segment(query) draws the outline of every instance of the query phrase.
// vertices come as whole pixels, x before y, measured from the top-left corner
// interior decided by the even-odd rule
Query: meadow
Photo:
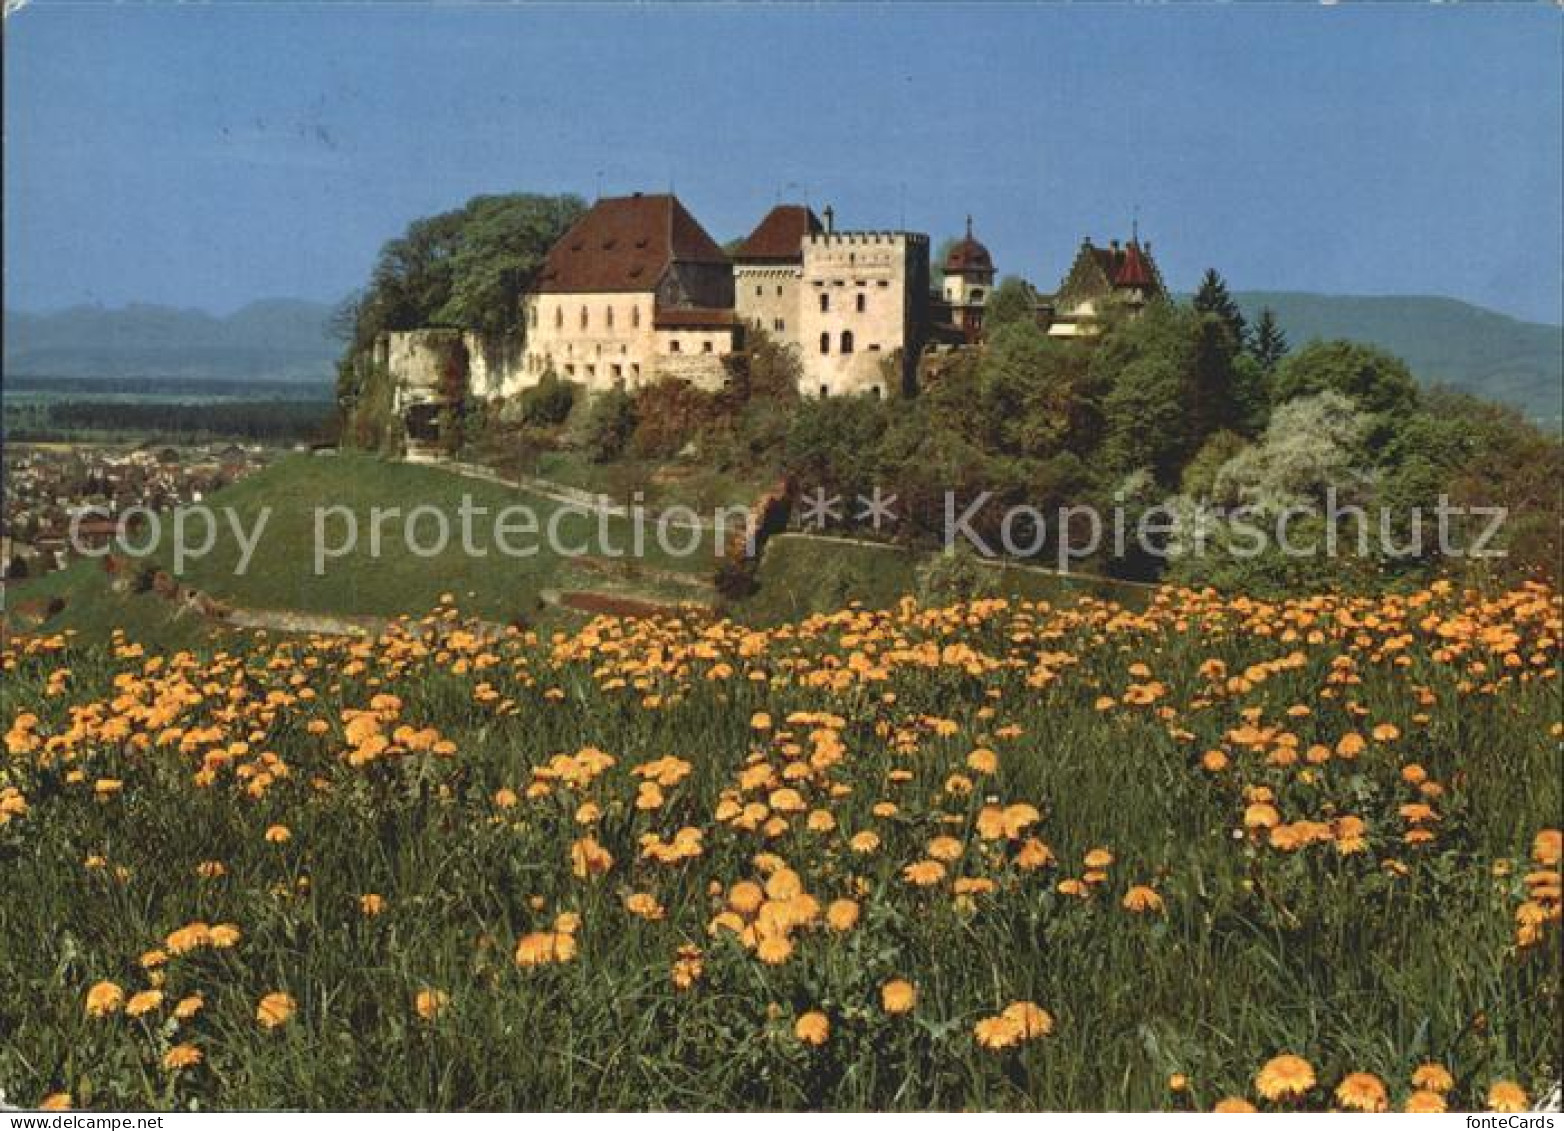
[[[490,631],[464,617],[452,599],[374,639],[238,636],[162,654],[121,634],[102,644],[59,633],[6,642],[0,774],[0,1088],[10,1103],[112,1108],[464,1108],[1525,1109],[1559,1080],[1561,598],[1549,587],[1466,593],[1444,582],[1410,593],[1265,602],[1162,589],[1134,609],[1091,595],[838,611],[759,629],[695,612],[639,620],[597,619],[571,632]]]

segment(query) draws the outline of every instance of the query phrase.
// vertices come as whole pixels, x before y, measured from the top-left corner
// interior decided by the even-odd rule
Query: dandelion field
[[[123,637],[91,646],[60,635],[6,642],[0,813],[0,1088],[11,1104],[116,1108],[655,1108],[1516,1109],[1543,1095],[1560,1076],[1560,599],[1550,588],[1479,595],[1440,584],[1414,594],[1259,602],[1166,590],[1138,610],[1087,596],[1061,605],[995,599],[944,609],[848,610],[766,630],[696,618],[593,622],[573,635],[485,634],[446,605],[375,640],[264,637],[160,656]]]

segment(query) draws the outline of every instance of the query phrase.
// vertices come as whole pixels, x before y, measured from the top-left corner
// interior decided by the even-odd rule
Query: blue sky
[[[478,192],[662,190],[671,184],[718,240],[745,233],[780,196],[833,204],[844,227],[915,227],[939,239],[958,232],[968,211],[1004,273],[1021,273],[1052,290],[1083,235],[1126,236],[1134,209],[1171,285],[1187,289],[1212,264],[1237,288],[1452,295],[1534,320],[1561,321],[1564,13],[1552,6],[1470,7],[570,6],[212,5],[171,8],[42,3],[8,18],[5,37],[5,303],[35,311],[76,303],[160,302],[222,312],[270,295],[334,300],[361,283],[379,245],[415,217],[454,206]]]

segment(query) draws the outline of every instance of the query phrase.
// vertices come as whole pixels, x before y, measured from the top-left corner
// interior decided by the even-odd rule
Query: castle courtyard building
[[[733,267],[727,255],[672,194],[636,195],[601,199],[566,232],[549,252],[530,293],[522,300],[527,342],[517,386],[533,385],[549,370],[592,391],[639,387],[666,378],[678,378],[707,389],[721,388],[727,374],[721,361],[741,344],[740,324],[734,316]]]

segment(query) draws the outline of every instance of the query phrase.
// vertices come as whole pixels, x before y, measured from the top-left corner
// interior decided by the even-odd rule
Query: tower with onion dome
[[[977,342],[981,337],[984,308],[993,288],[995,271],[989,250],[974,237],[972,218],[968,215],[965,236],[951,248],[943,264],[944,285],[942,297],[950,309],[951,319],[961,331],[968,345]]]

